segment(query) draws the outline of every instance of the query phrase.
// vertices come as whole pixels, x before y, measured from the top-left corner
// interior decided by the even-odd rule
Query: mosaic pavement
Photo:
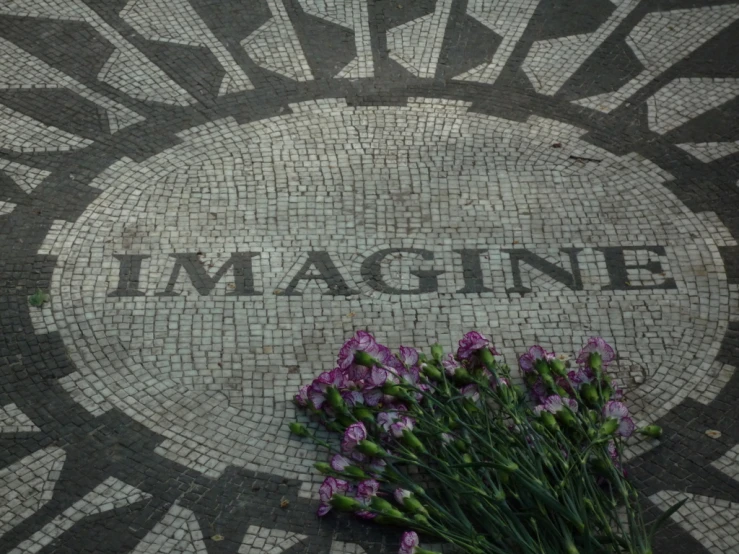
[[[663,439],[629,443],[629,469],[653,518],[676,500],[689,499],[657,539],[657,553],[739,553],[739,132],[739,2],[707,0],[1,0],[0,11],[0,488],[0,553],[372,554],[397,551],[397,534],[337,517],[315,520],[314,448],[289,437],[284,424],[297,416],[289,400],[301,382],[330,367],[338,347],[355,328],[369,328],[390,345],[451,343],[471,327],[488,333],[509,360],[535,341],[571,352],[590,334],[602,334],[619,350],[617,376],[626,388],[637,420],[665,427]],[[27,298],[40,288],[51,296],[41,308],[29,306]]]

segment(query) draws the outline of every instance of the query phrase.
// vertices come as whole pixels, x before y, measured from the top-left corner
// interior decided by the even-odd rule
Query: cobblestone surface
[[[471,327],[489,334],[511,363],[523,346],[538,342],[567,353],[596,333],[614,343],[620,356],[616,369],[638,422],[663,425],[663,439],[629,443],[629,468],[652,518],[677,500],[689,499],[657,538],[656,554],[739,552],[739,219],[739,3],[720,0],[418,0],[411,2],[373,0],[7,0],[0,4],[0,494],[0,553],[380,553],[397,551],[397,534],[336,516],[316,520],[314,449],[289,437],[284,423],[297,416],[289,400],[299,384],[330,365],[341,342],[355,329],[370,328],[388,345],[451,343]],[[50,295],[43,307],[30,307],[27,297],[40,289]]]

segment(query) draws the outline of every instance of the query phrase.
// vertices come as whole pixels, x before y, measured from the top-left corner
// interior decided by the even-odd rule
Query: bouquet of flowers
[[[617,386],[607,375],[607,366],[616,358],[613,348],[600,338],[591,338],[576,358],[576,367],[538,345],[530,348],[518,359],[525,386],[513,385],[508,367],[496,359],[497,351],[483,335],[471,331],[461,339],[456,354],[445,354],[439,344],[431,347],[429,356],[402,345],[396,355],[367,332],[360,331],[341,348],[336,368],[322,374],[300,389],[294,400],[338,438],[332,444],[301,423],[290,424],[293,434],[310,438],[330,451],[330,461],[314,464],[327,477],[320,488],[319,517],[334,509],[355,514],[358,518],[408,528],[401,538],[400,554],[425,554],[417,533],[440,539],[472,554],[553,553],[651,553],[651,540],[656,529],[679,505],[674,507],[648,529],[643,520],[637,491],[628,481],[621,463],[622,439],[637,431]],[[638,432],[657,438],[662,429],[651,424]]]

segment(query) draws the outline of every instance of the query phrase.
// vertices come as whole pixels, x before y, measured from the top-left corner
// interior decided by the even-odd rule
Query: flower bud
[[[383,393],[387,395],[399,398],[405,396],[405,392],[399,385],[388,382],[382,387]]]
[[[384,513],[396,509],[395,506],[386,500],[378,496],[373,496],[371,499],[370,506],[376,511]]]
[[[597,404],[598,400],[598,393],[596,389],[591,383],[586,383],[582,385],[580,390],[580,394],[587,404],[593,406]]]
[[[555,388],[555,392],[560,396],[564,398],[565,398],[569,397],[569,393],[562,387],[556,384]]]
[[[660,438],[663,431],[661,427],[656,425],[648,425],[638,430],[640,434],[653,438]]]
[[[427,518],[424,514],[418,513],[413,516],[414,520],[424,525],[429,525],[429,522]],[[418,552],[418,550],[415,551]]]
[[[555,358],[550,361],[550,368],[556,375],[564,377],[567,373],[567,369],[565,363],[559,359]]]
[[[488,369],[492,368],[495,364],[495,360],[493,355],[489,348],[482,348],[479,352],[481,361]]]
[[[442,358],[444,353],[443,348],[440,344],[437,343],[431,346],[431,352],[432,356],[435,361],[440,362]]]
[[[352,477],[360,479],[367,479],[368,475],[360,468],[356,466],[351,465],[344,468],[343,473]]]
[[[332,386],[327,389],[326,393],[326,397],[328,401],[330,406],[334,409],[340,412],[344,412],[345,406],[344,401],[340,393],[337,388]]]
[[[609,436],[613,434],[618,429],[619,423],[617,419],[613,418],[608,418],[605,422],[601,427],[598,433],[603,436]]]
[[[455,383],[462,384],[466,384],[473,383],[474,381],[467,370],[462,367],[458,367],[455,371],[453,378]]]
[[[442,373],[437,368],[430,364],[426,364],[423,368],[423,372],[428,378],[439,381],[442,379]]]
[[[374,457],[382,457],[386,456],[386,452],[380,447],[376,444],[367,440],[363,440],[358,443],[357,448],[360,452],[369,456]]]
[[[322,462],[315,462],[314,466],[320,473],[324,474],[329,475],[334,473],[332,468],[331,468],[330,464]]]
[[[357,419],[366,423],[369,422],[374,422],[375,418],[371,410],[363,406],[359,406],[354,409],[354,414]]]
[[[592,352],[589,357],[589,365],[592,370],[596,373],[596,376],[599,376],[602,369],[602,358],[600,352]]]
[[[551,371],[549,366],[546,361],[541,359],[537,359],[534,365],[535,370],[542,376],[547,375],[551,375]]]
[[[473,463],[473,459],[470,454],[466,453],[462,456],[463,461],[467,464],[469,464]]]
[[[289,426],[290,431],[297,436],[302,437],[308,437],[309,433],[307,429],[303,424],[296,422],[291,422]]]
[[[461,439],[456,439],[453,444],[455,448],[459,451],[464,453],[468,451],[468,447],[466,443],[466,442]]]
[[[594,470],[599,474],[605,476],[610,474],[611,464],[602,459],[595,459],[591,461],[591,465]]]
[[[370,368],[374,366],[380,366],[381,364],[374,358],[367,353],[363,351],[356,351],[354,355],[354,362],[355,364]]]
[[[404,429],[402,432],[403,439],[406,445],[412,449],[418,452],[425,453],[426,451],[425,447],[421,441],[417,438],[413,432],[408,429]]]
[[[357,501],[353,498],[337,494],[334,494],[329,501],[331,506],[341,511],[355,511],[363,506]]]
[[[406,521],[403,514],[398,510],[393,510],[386,514],[379,514],[374,520],[376,523],[394,525],[407,525]],[[416,549],[416,554],[418,551]]]
[[[427,510],[414,496],[410,496],[403,499],[403,506],[411,513],[429,515]]]
[[[531,424],[532,428],[538,432],[540,434],[544,432],[545,428],[540,423],[536,421],[532,421]]]
[[[539,417],[546,428],[555,433],[560,429],[554,417],[551,413],[546,411],[542,411]]]
[[[573,412],[566,408],[559,411],[556,415],[557,419],[563,423],[567,426],[571,426],[575,425],[576,421]]]

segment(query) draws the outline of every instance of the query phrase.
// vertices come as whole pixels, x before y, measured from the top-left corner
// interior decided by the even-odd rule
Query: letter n
[[[533,291],[523,285],[520,266],[522,262],[575,291],[583,290],[583,285],[577,256],[582,248],[564,248],[559,251],[568,254],[570,265],[572,269],[571,273],[559,266],[525,249],[505,249],[501,251],[509,254],[514,284],[512,288],[507,288],[507,293],[514,293],[525,294]]]

